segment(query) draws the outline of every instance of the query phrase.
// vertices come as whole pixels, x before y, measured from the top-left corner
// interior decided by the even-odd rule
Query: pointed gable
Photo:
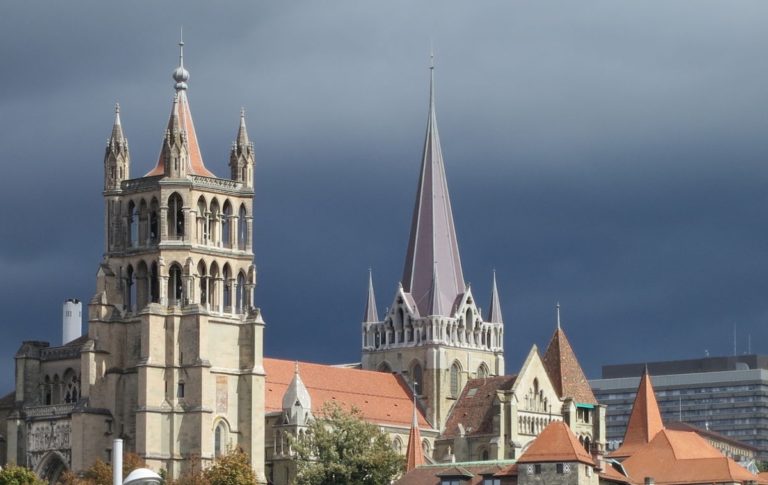
[[[560,398],[570,398],[578,403],[594,405],[598,404],[587,379],[563,330],[558,326],[548,346],[543,359],[544,366]]]
[[[422,315],[434,314],[435,300],[441,311],[449,311],[448,307],[464,289],[464,281],[441,148],[437,126],[434,99],[434,69],[431,67],[430,98],[429,113],[421,168],[402,283],[406,292],[411,293]],[[439,274],[439,280],[435,277]]]
[[[641,377],[622,444],[618,449],[611,453],[612,457],[621,458],[630,456],[640,448],[651,441],[664,427],[661,415],[647,368]]]
[[[517,463],[576,462],[595,465],[593,458],[584,448],[573,433],[564,422],[554,421],[544,429],[517,461]]]

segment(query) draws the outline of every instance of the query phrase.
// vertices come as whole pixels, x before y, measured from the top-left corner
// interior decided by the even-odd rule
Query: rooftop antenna
[[[733,327],[733,355],[736,356],[737,354],[737,350],[736,331],[736,325],[734,322]]]
[[[748,334],[747,343],[747,354],[750,355],[751,355],[751,334]]]

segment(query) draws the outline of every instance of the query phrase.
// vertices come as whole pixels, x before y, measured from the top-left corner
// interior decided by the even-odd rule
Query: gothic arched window
[[[458,362],[454,362],[450,369],[450,396],[453,398],[457,398],[460,390],[460,374],[461,370]]]
[[[214,457],[217,458],[223,455],[227,451],[226,446],[227,436],[228,430],[225,422],[222,419],[216,426],[214,432]]]
[[[168,306],[180,306],[183,292],[182,269],[178,264],[173,264],[170,268],[169,272],[168,291]]]
[[[488,368],[485,363],[481,363],[479,367],[478,366],[477,377],[480,378],[485,378],[489,376],[490,374]]]
[[[183,201],[181,197],[178,193],[174,193],[169,197],[168,208],[168,236],[172,239],[181,240],[184,236],[184,227],[185,225],[183,207]]]
[[[423,393],[423,371],[422,367],[418,361],[413,366],[411,371],[414,389],[415,394],[420,395]]]
[[[237,228],[238,234],[238,246],[240,250],[246,250],[248,241],[247,240],[247,212],[244,204],[240,206],[238,217],[238,224]]]

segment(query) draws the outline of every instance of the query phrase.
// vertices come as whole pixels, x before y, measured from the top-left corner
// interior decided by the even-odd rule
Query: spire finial
[[[298,375],[299,373],[299,363],[297,359],[295,362],[295,367],[294,372],[295,370],[295,375]]]
[[[115,107],[115,118],[114,125],[121,125],[120,112],[120,107],[119,102],[116,102]]]
[[[556,311],[557,329],[560,330],[561,328],[560,307],[560,305],[559,300],[556,305]]]
[[[432,40],[430,40],[430,70],[434,70],[435,65],[434,64],[434,48]]]
[[[240,113],[241,119],[244,119],[245,117],[245,108],[243,107],[241,107],[241,109]]]
[[[183,27],[180,32],[179,51],[179,66],[174,70],[173,74],[173,78],[176,83],[174,88],[178,91],[187,89],[187,82],[189,79],[189,72],[184,68],[183,59],[183,48],[184,44],[183,39]]]

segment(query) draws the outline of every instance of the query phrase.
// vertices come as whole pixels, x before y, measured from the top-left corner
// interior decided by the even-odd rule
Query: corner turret
[[[254,148],[253,143],[249,141],[245,120],[245,111],[241,108],[240,122],[236,140],[233,144],[230,155],[230,159],[231,179],[242,183],[249,188],[253,188],[253,171],[255,163]]]

